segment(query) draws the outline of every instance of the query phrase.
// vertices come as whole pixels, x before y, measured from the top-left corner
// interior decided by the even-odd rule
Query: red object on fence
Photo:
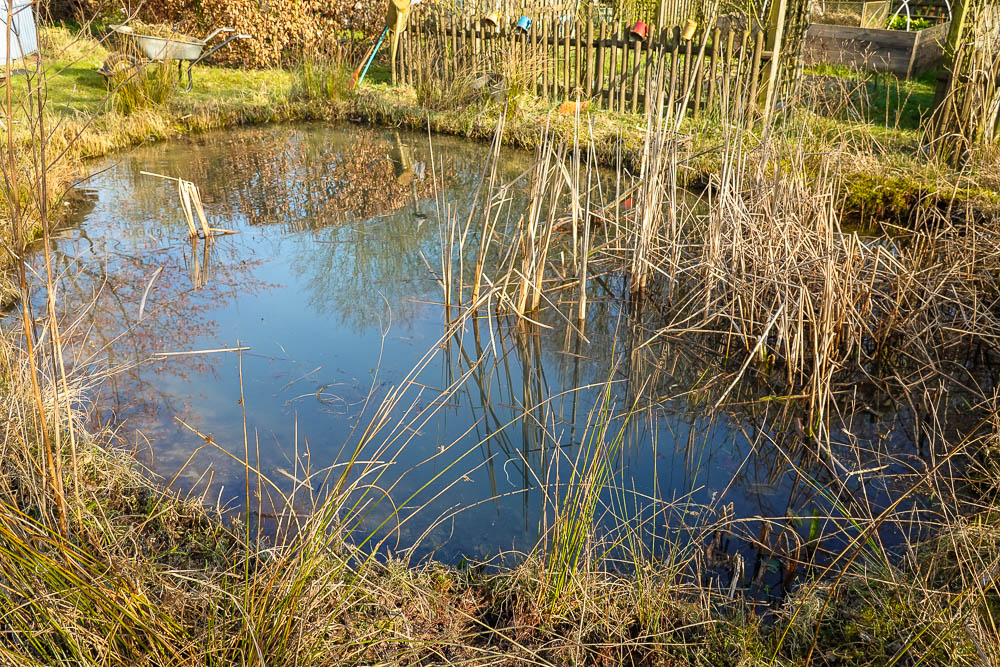
[[[647,38],[649,29],[647,24],[639,20],[632,28],[629,35],[636,40],[643,41]]]

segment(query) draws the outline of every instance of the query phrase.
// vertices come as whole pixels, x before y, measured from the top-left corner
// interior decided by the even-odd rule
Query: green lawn
[[[839,92],[846,91],[854,101],[854,110],[862,115],[864,120],[887,129],[918,130],[932,111],[938,74],[936,70],[912,79],[902,79],[892,74],[881,74],[860,72],[843,66],[817,65],[805,69],[806,82],[826,83],[828,88]]]

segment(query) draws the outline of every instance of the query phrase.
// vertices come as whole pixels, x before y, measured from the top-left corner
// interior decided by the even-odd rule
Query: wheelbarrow
[[[237,34],[234,28],[218,28],[201,40],[183,35],[161,37],[138,34],[128,25],[110,25],[113,32],[120,36],[123,49],[110,55],[98,72],[104,76],[109,83],[114,75],[131,76],[140,71],[145,65],[168,60],[176,60],[178,65],[178,81],[182,84],[186,73],[187,85],[180,90],[185,93],[193,89],[192,68],[235,40],[251,38],[246,34]],[[233,33],[221,42],[206,51],[209,42],[222,33]]]

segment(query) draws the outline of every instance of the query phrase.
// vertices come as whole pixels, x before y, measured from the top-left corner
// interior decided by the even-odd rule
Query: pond
[[[598,528],[629,522],[647,551],[657,556],[657,539],[681,531],[719,567],[721,581],[735,573],[761,592],[778,590],[794,572],[779,555],[800,548],[821,533],[846,540],[858,498],[872,516],[892,499],[893,475],[914,447],[897,426],[908,417],[893,408],[853,417],[841,429],[870,444],[871,461],[856,457],[842,476],[802,443],[801,424],[776,400],[742,400],[738,390],[721,410],[697,390],[717,360],[710,351],[650,340],[657,309],[630,304],[615,275],[591,279],[586,327],[577,327],[572,295],[545,305],[529,322],[510,323],[486,309],[457,322],[442,305],[441,270],[445,212],[464,227],[490,147],[425,134],[337,125],[240,129],[138,148],[93,167],[77,222],[59,233],[54,254],[67,335],[82,349],[74,365],[101,379],[93,393],[92,419],[166,482],[212,506],[241,508],[248,497],[244,456],[271,481],[252,502],[254,516],[268,518],[281,509],[278,490],[296,489],[295,504],[304,508],[328,487],[327,467],[345,463],[379,414],[387,416],[357,460],[375,460],[369,479],[379,501],[362,519],[359,534],[382,526],[383,550],[453,563],[533,548],[551,520],[553,501],[591,450],[602,414],[610,414],[605,441],[618,441],[611,478],[597,513]],[[189,239],[175,184],[140,172],[185,178],[199,186],[211,227],[239,232],[206,241]],[[525,195],[532,155],[505,149],[498,164],[514,210]],[[722,515],[741,528],[742,540],[707,529]],[[889,545],[902,528],[887,526],[880,536]],[[250,495],[257,496],[257,478],[250,473]],[[466,245],[479,245],[474,227]],[[854,474],[876,466],[880,475]]]

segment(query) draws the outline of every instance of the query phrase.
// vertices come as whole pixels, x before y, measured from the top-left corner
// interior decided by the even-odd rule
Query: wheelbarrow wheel
[[[98,72],[104,76],[107,85],[109,89],[126,81],[133,78],[138,78],[143,73],[145,65],[141,60],[134,56],[121,53],[111,53]]]

